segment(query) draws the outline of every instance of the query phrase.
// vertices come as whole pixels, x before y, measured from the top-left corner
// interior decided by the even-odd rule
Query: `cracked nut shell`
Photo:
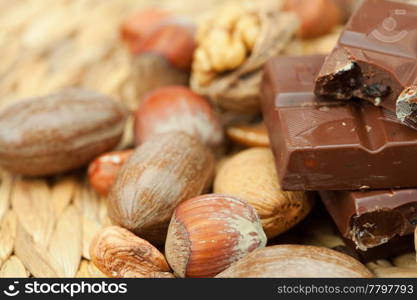
[[[115,151],[103,154],[98,157],[92,162],[90,164],[88,170],[88,176],[90,185],[100,194],[104,196],[107,196],[116,179],[118,173],[121,167],[125,162],[129,158],[133,152],[133,149],[127,149],[129,150]]]

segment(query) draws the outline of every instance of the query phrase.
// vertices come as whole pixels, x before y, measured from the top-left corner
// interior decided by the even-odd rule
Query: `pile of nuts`
[[[198,28],[196,35],[193,24],[168,12],[155,10],[142,11],[128,18],[121,28],[121,35],[132,54],[134,72],[138,87],[138,107],[131,113],[119,102],[92,91],[75,88],[18,102],[0,113],[0,165],[8,171],[27,176],[50,176],[87,166],[90,185],[100,194],[106,196],[109,216],[113,224],[97,234],[90,246],[90,255],[93,262],[108,277],[150,277],[154,278],[201,277],[372,277],[370,271],[350,256],[323,247],[296,245],[267,246],[268,241],[292,228],[305,218],[312,209],[314,200],[304,192],[282,191],[279,185],[273,159],[265,129],[262,124],[234,124],[225,128],[225,115],[208,99],[194,92],[187,86],[191,70],[202,84],[208,84],[217,74],[232,71],[242,64],[254,49],[261,25],[258,14],[235,6],[227,8]],[[115,150],[120,140],[129,114],[134,117],[134,139],[129,148]]]

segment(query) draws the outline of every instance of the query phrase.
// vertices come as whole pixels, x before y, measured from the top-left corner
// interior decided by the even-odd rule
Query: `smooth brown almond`
[[[348,277],[368,278],[374,276],[365,266],[355,259],[345,254],[326,248],[322,247],[299,245],[277,245],[255,250],[215,277],[222,278],[281,278],[285,277],[294,278],[325,278]]]
[[[154,244],[163,244],[165,239],[170,219],[177,205],[181,202],[200,194],[212,178],[214,170],[214,158],[212,154],[198,139],[179,131],[172,132],[153,136],[137,148],[123,166],[109,195],[108,209],[110,217],[114,223],[126,228],[143,238]]]
[[[83,166],[99,154],[110,150],[116,146],[121,138],[127,113],[122,105],[103,95],[92,91],[76,88],[72,88],[50,95],[22,100],[3,110],[0,114],[0,165],[11,172],[33,176],[51,175],[63,172]]]

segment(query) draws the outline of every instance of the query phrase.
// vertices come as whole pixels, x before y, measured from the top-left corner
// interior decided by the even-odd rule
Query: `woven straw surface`
[[[204,18],[205,14],[218,8],[227,1],[220,0],[141,0],[22,0],[16,1],[0,0],[0,48],[2,52],[0,63],[0,106],[25,97],[44,94],[67,86],[78,85],[90,88],[112,96],[125,103],[131,108],[135,107],[134,87],[130,79],[130,62],[128,53],[118,39],[118,27],[122,19],[137,8],[158,5],[196,19]],[[27,180],[1,171],[0,200],[0,277],[99,277],[104,276],[89,260],[88,248],[93,234],[110,223],[107,216],[105,199],[98,196],[89,186],[83,171],[48,179]],[[342,244],[329,222],[303,227],[302,223],[295,233],[297,242],[333,247]],[[381,260],[367,265],[379,276],[417,276],[417,266],[414,253],[389,260]],[[287,50],[291,53],[326,52],[334,42],[336,34],[307,44],[294,44]],[[131,130],[127,130],[120,149],[131,144]],[[274,1],[236,1],[241,4],[254,5],[269,4]]]

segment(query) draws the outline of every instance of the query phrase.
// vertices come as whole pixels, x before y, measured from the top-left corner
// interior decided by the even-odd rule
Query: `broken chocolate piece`
[[[417,128],[417,114],[415,105],[407,106],[406,110],[398,97],[403,91],[417,82],[417,26],[417,5],[407,4],[385,0],[365,0],[358,8],[351,17],[335,48],[325,61],[316,80],[315,94],[320,97],[332,98],[340,100],[349,100],[357,98],[369,101],[376,105],[380,105],[394,113],[409,126]]]
[[[382,108],[361,101],[350,101],[320,100],[313,93],[315,78],[325,57],[317,55],[314,56],[292,57],[278,56],[266,62],[261,89],[261,105],[275,159],[277,172],[281,187],[285,190],[346,190],[400,188],[417,187],[417,177],[414,172],[417,168],[417,131],[402,125],[394,114]]]
[[[341,235],[359,251],[365,252],[371,249],[376,248],[398,238],[411,235],[414,231],[417,223],[417,189],[403,189],[399,190],[383,190],[362,192],[358,191],[321,191],[320,195],[325,206],[335,223]],[[412,241],[409,248],[412,246]]]

